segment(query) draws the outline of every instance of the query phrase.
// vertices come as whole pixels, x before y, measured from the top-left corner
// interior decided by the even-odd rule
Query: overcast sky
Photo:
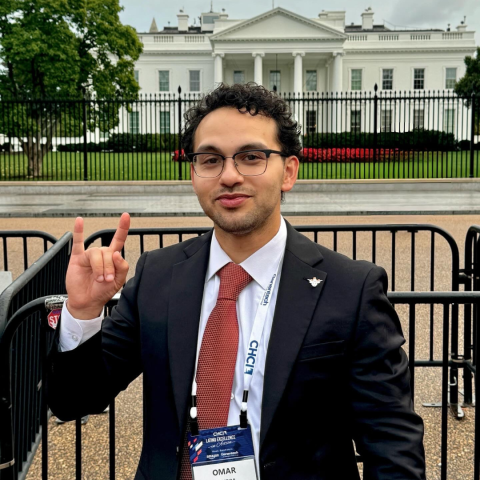
[[[322,0],[274,0],[275,7],[280,6],[310,18],[317,17],[320,10],[345,10],[347,24],[354,23],[361,24],[361,13],[368,7],[372,7],[375,13],[375,24],[382,24],[385,20],[387,26],[434,28],[446,29],[449,22],[453,30],[466,15],[468,30],[475,30],[477,43],[480,44],[480,0]],[[168,2],[164,0],[119,0],[124,9],[121,15],[122,22],[133,26],[140,32],[148,31],[153,17],[155,17],[159,30],[169,23],[173,26],[177,25],[177,14],[180,7],[184,7],[186,13],[190,15],[190,23],[202,13],[210,11],[210,0],[181,0]],[[247,19],[270,10],[272,6],[272,0],[213,0],[213,10],[219,12],[223,7],[231,18]]]

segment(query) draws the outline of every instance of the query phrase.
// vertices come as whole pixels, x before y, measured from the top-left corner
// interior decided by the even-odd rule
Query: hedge
[[[383,132],[377,134],[377,148],[398,148],[402,150],[453,150],[457,149],[458,143],[453,134],[435,130],[413,130],[413,131],[401,133],[393,132]],[[342,132],[340,133],[316,133],[305,135],[303,139],[303,146],[307,148],[328,148],[341,147],[350,148],[354,147],[367,148],[371,148],[375,146],[373,133],[362,133]]]
[[[121,133],[119,134],[112,134],[107,143],[108,149],[115,152],[132,152],[136,151],[141,152],[152,152],[173,151],[178,148],[178,134],[143,134]]]
[[[57,151],[62,152],[84,152],[84,143],[71,143],[69,144],[61,144],[57,146]],[[106,142],[101,142],[97,143],[93,142],[87,142],[87,152],[99,152],[103,151],[107,149]]]
[[[470,140],[464,140],[457,142],[453,134],[435,130],[415,130],[410,132],[400,133],[377,133],[377,148],[407,150],[444,151],[451,150],[470,150]],[[93,152],[109,151],[114,152],[173,152],[178,150],[178,134],[143,134],[119,133],[112,134],[107,141],[97,143],[93,142],[87,143],[87,152]],[[374,133],[362,133],[342,132],[340,133],[317,133],[305,135],[303,139],[303,147],[308,148],[374,148]],[[73,144],[58,145],[57,150],[61,152],[84,152],[84,143],[71,143]],[[480,143],[476,143],[475,149],[480,151]]]
[[[122,133],[118,134],[112,134],[107,141],[97,143],[93,142],[87,142],[87,152],[99,152],[103,151],[118,152],[154,152],[173,151],[178,148],[178,134],[143,134]],[[75,143],[58,145],[57,150],[61,152],[84,152],[84,144],[83,143]]]

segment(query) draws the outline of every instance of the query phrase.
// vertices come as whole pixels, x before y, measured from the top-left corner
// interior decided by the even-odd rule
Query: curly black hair
[[[199,101],[184,114],[185,124],[182,140],[182,147],[185,153],[192,153],[193,149],[195,132],[202,119],[209,113],[221,107],[233,107],[242,112],[248,112],[252,115],[262,114],[275,120],[277,127],[277,140],[286,156],[300,155],[302,147],[299,136],[301,131],[299,125],[294,119],[287,103],[280,96],[253,82],[243,84],[226,85],[222,83],[212,91],[203,96]]]

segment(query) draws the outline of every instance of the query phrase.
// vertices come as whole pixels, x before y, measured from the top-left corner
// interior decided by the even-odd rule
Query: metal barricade
[[[441,393],[442,402],[441,407],[440,472],[440,480],[447,480],[448,468],[447,450],[448,446],[448,395],[450,384],[449,369],[460,367],[473,374],[475,379],[475,393],[479,392],[477,373],[474,361],[462,359],[461,364],[453,356],[449,349],[450,345],[449,337],[454,327],[453,321],[454,315],[458,313],[458,305],[473,306],[477,309],[480,303],[480,292],[393,292],[387,295],[391,303],[395,305],[407,305],[409,309],[409,342],[408,347],[412,392],[414,394],[415,384],[415,368],[425,366],[424,362],[415,359],[415,341],[416,307],[422,305],[441,306],[443,311],[442,320],[442,357],[439,361],[442,370]],[[474,436],[473,480],[480,480],[480,415],[475,414]],[[479,341],[480,329],[476,328],[475,342]]]
[[[480,226],[474,225],[468,229],[465,241],[465,253],[464,268],[460,272],[465,291],[476,291],[480,290]],[[464,309],[464,333],[463,358],[465,362],[470,362],[476,366],[477,354],[477,345],[475,341],[476,335],[477,323],[479,312],[475,305],[466,305]],[[465,405],[474,405],[475,403],[473,396],[472,375],[464,371],[464,401]]]
[[[11,260],[12,252],[9,253],[8,239],[22,239],[21,252],[23,260],[23,270],[27,269],[31,263],[29,259],[29,241],[35,239],[41,240],[43,244],[43,253],[45,253],[51,245],[55,244],[58,240],[52,235],[46,232],[31,230],[0,230],[0,236],[2,248],[2,271],[8,271],[11,264]]]
[[[465,280],[459,276],[459,255],[458,248],[453,238],[443,229],[430,225],[400,225],[348,225],[296,226],[297,230],[308,236],[313,240],[356,259],[366,259],[385,267],[389,274],[391,290],[398,290],[398,285],[405,290],[422,289],[432,291],[439,288],[436,280],[441,269],[440,289],[458,291],[460,282]],[[129,238],[122,254],[136,260],[146,249],[161,247],[206,233],[211,228],[156,228],[130,229]],[[454,306],[452,313],[452,332],[450,349],[452,353],[452,361],[450,367],[450,403],[455,416],[460,419],[463,413],[458,404],[458,370],[463,368],[464,358],[458,354],[458,306]],[[64,292],[64,280],[70,252],[69,248],[57,273],[50,270],[47,279],[59,274],[62,283],[52,290],[49,285],[48,291],[41,292],[32,287],[32,295],[27,299],[10,303],[7,318],[22,307],[26,302],[39,296],[56,292]],[[39,441],[37,428],[35,441],[25,441],[22,436],[26,420],[19,417],[14,424],[17,444],[22,437],[22,444],[15,447],[16,457],[21,458],[27,467],[32,458]],[[442,362],[434,358],[434,327],[436,323],[433,303],[430,307],[430,344],[428,358],[417,361],[417,366],[442,367]],[[84,240],[87,247],[97,242],[104,246],[109,244],[114,234],[115,229],[99,231]],[[15,480],[19,480],[25,478],[25,470],[17,462]],[[382,251],[379,239],[381,235],[388,235],[388,251]],[[426,283],[420,284],[417,277],[421,268],[428,274]],[[19,343],[16,351],[20,352],[28,336],[25,332],[24,337],[19,335],[17,339]],[[48,266],[49,262],[38,262],[36,266],[37,273]],[[429,239],[428,245],[420,247],[419,235]],[[439,260],[437,250],[442,241],[444,249]],[[40,341],[37,339],[35,355],[40,351]],[[112,405],[110,417],[113,423],[115,411]],[[28,388],[33,392],[39,386],[31,384]],[[419,255],[422,261],[421,267],[417,268]],[[0,316],[0,339],[3,330]],[[0,298],[0,308],[2,308],[3,294]],[[80,436],[80,422],[76,430]],[[114,436],[110,446],[114,449]],[[398,248],[406,242],[409,246]],[[52,255],[53,247],[47,254]],[[440,407],[441,403],[431,404]],[[114,472],[113,463],[110,470]],[[81,463],[76,464],[80,469]],[[153,243],[151,237],[155,237]]]
[[[418,290],[433,291],[437,289],[436,280],[439,276],[437,263],[445,267],[440,276],[444,281],[439,289],[444,290],[459,291],[460,280],[459,271],[459,250],[455,240],[447,231],[434,225],[422,224],[381,224],[379,225],[320,225],[293,226],[296,230],[306,235],[313,241],[345,254],[354,259],[361,258],[383,266],[389,274],[390,290],[395,292],[398,283],[402,283],[401,289],[413,291]],[[146,250],[145,246],[148,237],[154,237],[153,248],[166,246],[168,237],[176,243],[184,240],[189,237],[202,235],[211,229],[207,227],[195,228],[145,228],[129,229],[129,239],[138,239],[138,246],[132,245],[124,247],[121,254],[125,257],[127,253],[137,259]],[[449,402],[453,415],[459,419],[465,417],[459,401],[459,381],[458,368],[454,365],[451,369]],[[451,351],[454,362],[461,362],[463,357],[459,355],[458,325],[459,321],[458,308],[452,314],[452,326]],[[84,241],[87,248],[97,242],[102,246],[109,246],[116,229],[106,229],[93,234]],[[430,309],[430,337],[429,358],[424,360],[425,366],[440,367],[439,363],[433,359],[434,343],[435,312],[432,305]],[[419,286],[417,263],[419,255],[427,263],[428,277]],[[401,234],[409,237],[409,247],[400,255],[396,255]],[[379,252],[379,239],[380,235],[389,235],[387,251]],[[429,237],[427,246],[421,249],[417,246],[419,233]],[[445,256],[441,255],[441,261],[437,262],[439,255],[435,252],[441,240],[445,242]],[[408,265],[408,281],[400,282],[399,270],[405,275],[404,269]],[[424,406],[440,407],[442,402],[431,402]]]
[[[23,479],[28,466],[31,461],[40,441],[40,396],[42,391],[41,370],[44,356],[42,350],[40,325],[38,321],[24,324],[16,331],[10,351],[11,359],[0,359],[0,374],[2,378],[11,374],[15,381],[11,386],[11,394],[5,391],[6,385],[2,383],[0,398],[0,408],[5,408],[7,398],[11,398],[14,412],[12,428],[15,435],[14,449],[17,462],[11,468],[15,479]],[[72,233],[66,233],[33,265],[21,274],[0,296],[0,340],[4,337],[9,325],[9,319],[24,306],[37,298],[58,292],[65,293],[65,277],[71,250]],[[0,442],[0,464],[9,463],[10,447]],[[8,427],[4,417],[0,414],[0,427],[3,442],[5,433]],[[0,479],[4,475],[0,469]]]
[[[47,318],[48,309],[45,305],[53,303],[61,303],[67,297],[43,297],[35,300],[24,306],[12,316],[0,342],[0,399],[0,417],[3,426],[8,426],[0,431],[0,457],[3,468],[0,472],[0,480],[12,480],[16,479],[13,463],[12,415],[10,389],[15,377],[10,377],[10,361],[13,341],[23,325],[35,324],[41,333],[40,353],[38,369],[41,373],[40,382],[40,390],[41,398],[40,409],[42,445],[42,480],[48,480],[48,408],[45,401],[45,381],[46,375],[44,363],[40,361],[45,355],[54,331],[48,327]],[[480,292],[392,292],[387,295],[392,304],[409,306],[408,318],[409,340],[408,349],[412,386],[412,392],[415,388],[415,372],[417,368],[426,366],[424,361],[415,359],[415,341],[416,308],[420,305],[440,306],[443,310],[442,321],[442,337],[441,358],[437,359],[442,370],[441,391],[442,403],[440,449],[441,463],[440,480],[448,480],[448,460],[447,456],[448,440],[448,409],[447,402],[449,383],[449,369],[457,365],[450,355],[450,337],[454,307],[460,305],[474,305],[478,308],[480,301]],[[113,403],[110,408],[109,436],[110,442],[110,480],[115,480],[115,411]],[[473,480],[480,480],[479,464],[480,460],[480,416],[475,415],[474,436],[475,440],[474,455]],[[82,473],[82,441],[81,422],[79,418],[76,422],[76,476],[76,480],[80,480]],[[464,368],[471,372],[476,378],[477,372],[473,362],[467,361],[462,364]],[[117,303],[119,294],[106,307],[110,308]],[[476,331],[477,341],[480,331],[477,327]],[[15,415],[15,404],[13,404],[13,415]]]

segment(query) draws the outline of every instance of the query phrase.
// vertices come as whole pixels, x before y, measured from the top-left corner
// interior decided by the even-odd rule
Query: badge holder
[[[248,398],[248,392],[244,392],[242,408],[240,415],[240,425],[230,426],[199,430],[198,425],[196,401],[196,396],[192,396],[192,407],[190,411],[190,431],[187,436],[188,448],[193,480],[258,480],[251,428],[248,422],[245,398]]]
[[[190,428],[187,436],[189,455],[193,480],[258,480],[251,428],[248,422],[247,408],[248,394],[254,371],[263,330],[272,292],[277,278],[280,260],[276,271],[262,297],[255,318],[245,358],[244,375],[244,389],[240,412],[240,421],[239,425],[200,430],[197,415],[197,387],[196,378],[197,365],[196,363],[192,389],[192,402],[190,412]]]

